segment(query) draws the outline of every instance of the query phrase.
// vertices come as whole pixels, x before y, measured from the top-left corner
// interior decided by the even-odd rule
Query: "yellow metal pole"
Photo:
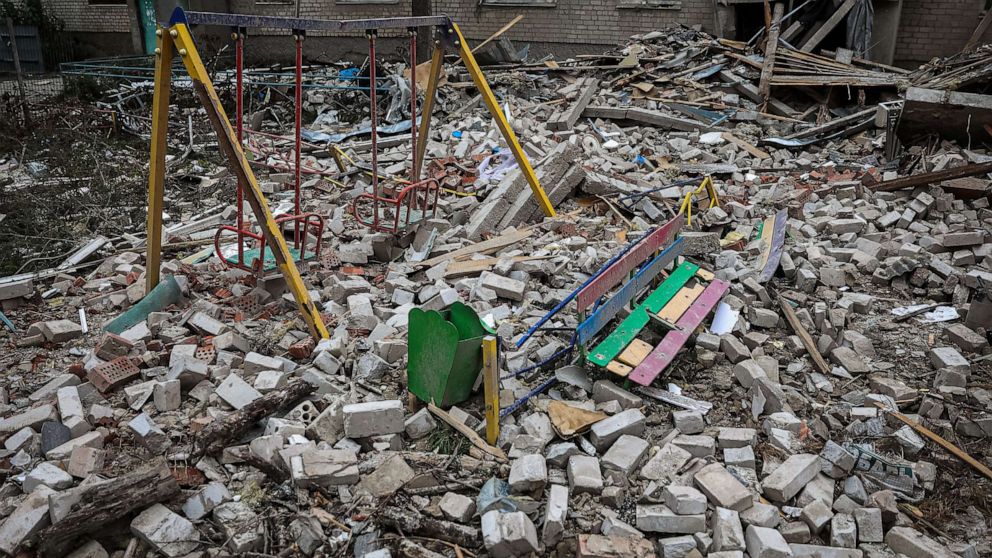
[[[484,337],[482,341],[483,361],[484,397],[485,405],[486,433],[487,442],[491,445],[495,445],[499,436],[500,425],[499,376],[497,345],[496,336],[489,335]]]
[[[536,175],[504,114],[464,38],[457,25],[452,22],[452,30],[456,36],[456,40],[460,55],[486,105],[494,119],[532,190],[534,196],[545,215],[549,217],[556,217],[555,210],[538,180]]]
[[[267,202],[236,135],[197,51],[193,40],[186,25],[181,23],[169,29],[178,51],[217,135],[220,147],[226,153],[232,172],[245,187],[245,195],[262,230],[267,245],[271,250],[281,271],[312,334],[319,338],[329,338],[329,334],[314,303],[310,298],[306,287],[289,251],[286,241],[274,219]]]
[[[417,167],[422,175],[424,167],[423,163],[429,134],[431,117],[434,106],[441,71],[443,64],[443,56],[444,50],[442,41],[436,39],[431,61],[428,84],[425,94],[425,100],[421,110],[421,122],[418,132],[418,141],[416,147],[416,155]],[[419,181],[420,176],[414,178]]]
[[[171,35],[160,27],[156,32],[156,54],[153,97],[148,196],[146,252],[146,292],[150,292],[159,283],[160,275],[165,168],[170,91],[171,87],[171,67],[173,56],[173,41]]]

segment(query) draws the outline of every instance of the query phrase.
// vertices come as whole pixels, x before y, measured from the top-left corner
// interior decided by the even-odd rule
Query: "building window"
[[[618,4],[618,8],[647,9],[678,10],[682,8],[682,4],[681,0],[619,0]]]
[[[88,5],[93,6],[99,6],[122,5],[126,5],[128,0],[88,0]]]
[[[555,7],[557,3],[557,0],[481,0],[482,5],[491,6],[507,6],[530,7]]]
[[[335,4],[355,5],[370,4],[398,4],[400,0],[335,0]]]

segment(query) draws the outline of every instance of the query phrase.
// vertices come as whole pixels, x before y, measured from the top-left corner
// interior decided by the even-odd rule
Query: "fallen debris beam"
[[[560,131],[567,131],[572,129],[587,107],[598,90],[598,80],[595,78],[587,78],[585,87],[582,90],[577,100],[569,107],[554,114],[546,125],[549,130]]]
[[[781,22],[785,7],[784,3],[776,3],[774,9],[774,15],[769,28],[765,51],[764,64],[763,62],[759,84],[759,94],[765,103],[770,96],[771,80],[774,71],[778,40],[781,29]]]
[[[598,106],[591,106],[586,108],[582,115],[588,118],[601,118],[615,120],[627,120],[664,129],[672,129],[689,132],[697,130],[704,131],[723,131],[724,128],[713,127],[697,121],[677,117],[648,109]]]
[[[802,46],[800,50],[806,52],[810,52],[846,17],[848,13],[854,6],[858,0],[846,0],[825,22]]]
[[[883,182],[868,186],[876,191],[894,191],[921,186],[953,179],[975,176],[992,172],[992,162],[972,164],[941,171],[920,174]]]

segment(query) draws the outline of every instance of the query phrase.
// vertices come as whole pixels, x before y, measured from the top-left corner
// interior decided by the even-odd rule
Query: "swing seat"
[[[376,231],[394,234],[402,231],[435,215],[439,193],[439,185],[436,179],[429,179],[403,187],[394,198],[387,195],[377,196],[371,193],[364,193],[356,197],[352,205],[352,214],[361,224]]]
[[[225,225],[218,228],[214,238],[215,253],[220,261],[228,268],[235,268],[254,273],[267,272],[277,269],[277,262],[271,247],[266,245],[266,241],[263,235],[246,229],[240,229],[234,226]],[[287,215],[274,220],[283,237],[289,236],[294,239],[288,246],[288,251],[294,263],[297,264],[318,258],[321,250],[321,239],[324,227],[324,218],[316,213],[305,213],[297,215]],[[254,247],[242,250],[238,253],[225,256],[221,249],[221,239],[225,232],[236,234],[238,245],[244,246],[247,239]],[[312,249],[308,250],[308,239],[311,235],[315,239]]]

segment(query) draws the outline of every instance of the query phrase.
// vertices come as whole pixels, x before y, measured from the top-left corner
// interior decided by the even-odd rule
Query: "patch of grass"
[[[468,449],[462,436],[449,427],[441,425],[429,435],[428,442],[430,449],[441,454],[455,454],[459,455],[468,453]]]

